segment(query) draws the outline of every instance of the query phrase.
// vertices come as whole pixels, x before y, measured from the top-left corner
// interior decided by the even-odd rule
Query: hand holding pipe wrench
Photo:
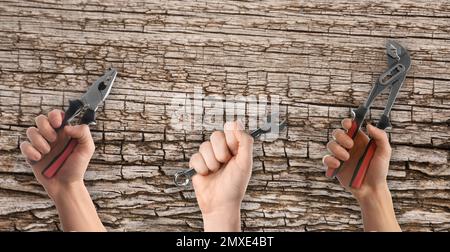
[[[352,111],[353,121],[343,123],[343,127],[347,129],[347,134],[353,141],[356,138],[364,120],[375,98],[382,93],[385,89],[390,88],[389,97],[382,115],[376,126],[379,129],[384,130],[391,127],[390,118],[390,112],[408,71],[411,65],[411,61],[410,56],[407,50],[395,41],[388,41],[386,45],[386,51],[388,58],[388,69],[380,75],[372,89],[366,101],[355,110]],[[377,149],[376,139],[370,139],[366,145],[361,147],[365,149],[354,166],[353,174],[349,180],[349,187],[354,188],[360,188]],[[328,163],[328,169],[326,175],[329,177],[334,177],[340,173],[346,164],[340,159],[338,167],[334,167],[333,163],[336,161],[326,156],[323,163]],[[348,147],[351,148],[356,148],[356,146]],[[337,142],[329,142],[332,144]],[[346,125],[348,123],[351,125]]]

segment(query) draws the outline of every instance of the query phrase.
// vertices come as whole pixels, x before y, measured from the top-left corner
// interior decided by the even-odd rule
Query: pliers
[[[389,87],[390,88],[390,92],[386,106],[381,117],[376,126],[378,128],[383,130],[391,128],[390,118],[389,115],[396,98],[410,68],[411,64],[410,54],[405,48],[395,41],[389,40],[386,44],[386,49],[388,65],[388,69],[380,75],[372,89],[366,101],[355,110],[352,110],[352,127],[347,131],[347,135],[354,139],[360,129],[365,117],[369,110],[375,98],[384,90]],[[377,147],[374,140],[370,139],[354,170],[349,186],[353,188],[359,188],[363,181],[366,173]],[[340,166],[336,169],[327,169],[327,177],[334,177],[341,171],[344,162],[340,161]]]
[[[58,171],[72,152],[78,143],[76,139],[72,139],[64,133],[63,128],[72,122],[75,117],[84,112],[80,120],[80,124],[92,125],[96,125],[95,116],[96,112],[99,106],[106,98],[110,92],[118,72],[114,68],[109,68],[106,73],[94,82],[80,99],[73,100],[69,100],[69,106],[65,112],[62,124],[56,131],[58,140],[52,144],[50,153],[46,154],[40,161],[30,163],[34,166],[41,170],[43,175],[48,178],[52,178]]]
[[[260,127],[250,132],[250,135],[255,139],[262,135],[273,131],[273,129],[278,128],[278,132],[281,132],[287,126],[286,119],[280,121],[277,125],[277,121],[273,122],[271,118],[279,118],[279,117],[278,113],[274,113],[272,114],[267,116],[267,118],[266,123],[265,123]],[[191,177],[193,177],[196,173],[195,169],[193,168],[189,168],[188,170],[180,171],[174,174],[174,182],[176,186],[186,186],[190,183]]]

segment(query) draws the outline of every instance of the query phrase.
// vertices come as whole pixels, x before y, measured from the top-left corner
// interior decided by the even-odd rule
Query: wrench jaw
[[[174,174],[174,182],[176,186],[186,186],[190,184],[190,178],[196,174],[196,173],[195,169],[191,168],[188,170],[180,171]]]

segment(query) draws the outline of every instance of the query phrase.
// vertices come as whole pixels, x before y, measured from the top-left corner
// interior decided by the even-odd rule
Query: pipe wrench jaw
[[[405,72],[408,71],[411,65],[411,61],[409,52],[401,45],[397,42],[393,40],[388,40],[386,44],[386,53],[388,57],[387,61],[389,66],[393,66],[397,63],[403,65],[405,68]]]
[[[380,84],[385,86],[388,85],[392,85],[394,82],[399,80],[406,70],[406,67],[403,65],[399,63],[390,68],[382,74],[380,75],[379,80],[378,80]]]
[[[388,56],[397,61],[400,61],[400,55],[402,55],[403,51],[403,47],[399,44],[396,42],[392,40],[388,40],[386,44],[386,52]]]

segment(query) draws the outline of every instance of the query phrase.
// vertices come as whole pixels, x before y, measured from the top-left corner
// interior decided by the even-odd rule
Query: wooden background
[[[169,127],[170,115],[166,112],[172,97],[181,93],[191,94],[196,86],[208,94],[276,94],[281,96],[284,116],[288,118],[289,128],[281,140],[270,142],[255,142],[255,169],[243,204],[242,225],[246,231],[283,231],[362,230],[359,209],[354,199],[334,181],[325,178],[321,160],[331,131],[340,126],[340,120],[349,115],[349,108],[357,107],[366,97],[376,77],[386,68],[385,41],[389,38],[396,38],[411,51],[413,64],[392,112],[393,129],[390,133],[393,152],[389,182],[393,194],[397,216],[403,230],[437,231],[450,230],[450,172],[449,168],[450,130],[450,2],[413,0],[352,2],[348,1],[225,1],[211,0],[189,1],[61,1],[0,1],[0,230],[60,230],[55,209],[21,157],[18,147],[35,116],[66,105],[68,99],[78,97],[108,66],[118,68],[119,75],[104,108],[99,110],[98,125],[92,129],[97,148],[86,177],[87,184],[102,220],[109,230],[160,231],[202,231],[202,219],[192,190],[173,187],[172,176],[177,170],[186,168],[189,157],[211,132],[180,132]],[[383,105],[378,99],[372,112],[376,119]]]

